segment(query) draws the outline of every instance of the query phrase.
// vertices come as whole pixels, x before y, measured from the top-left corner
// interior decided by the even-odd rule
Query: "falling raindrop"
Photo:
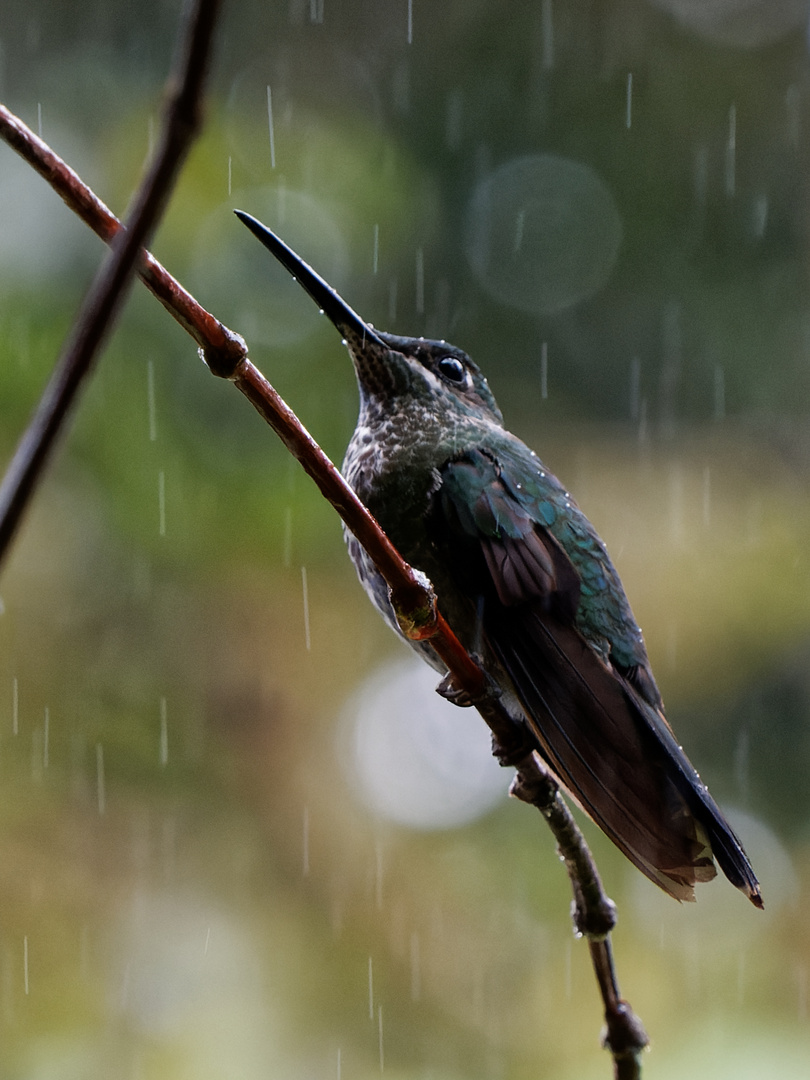
[[[374,1018],[374,1004],[373,981],[373,966],[372,957],[369,955],[368,966],[368,987],[369,1009],[369,1018],[372,1022]]]
[[[725,415],[725,386],[724,369],[720,364],[716,364],[714,370],[714,419],[718,421],[724,419]]]
[[[49,708],[45,706],[44,713],[43,738],[43,749],[42,762],[44,770],[49,768],[49,741],[50,719]]]
[[[806,1022],[808,1013],[808,971],[806,965],[799,964],[797,970],[797,1015],[800,1023]]]
[[[178,822],[177,817],[172,814],[167,814],[163,819],[161,825],[160,848],[164,878],[169,881],[174,877],[176,865]]]
[[[233,156],[229,155],[228,160],[228,196],[230,197],[232,193],[232,157]]]
[[[729,108],[728,121],[728,134],[726,147],[725,170],[725,186],[726,194],[730,199],[735,195],[736,187],[736,131],[737,125],[736,106],[733,102]]]
[[[625,124],[627,129],[630,130],[632,122],[632,100],[633,78],[632,72],[629,72],[627,76],[626,89],[626,109]]]
[[[785,102],[787,113],[787,135],[789,145],[795,150],[800,148],[801,120],[800,104],[801,100],[799,87],[793,83],[786,91]]]
[[[381,842],[377,841],[375,848],[375,892],[376,906],[378,910],[382,910],[383,904],[383,855]]]
[[[663,356],[659,380],[660,408],[660,421],[662,434],[669,439],[674,434],[679,390],[683,365],[683,343],[681,306],[677,301],[671,300],[664,309],[663,322]]]
[[[23,963],[24,985],[24,992],[26,996],[29,994],[29,953],[28,936],[26,935],[23,940]]]
[[[105,775],[103,745],[100,742],[96,744],[96,768],[97,790],[97,798],[98,812],[100,816],[104,816],[106,808]]]
[[[373,241],[373,273],[376,275],[378,271],[379,257],[379,224],[374,224]]]
[[[16,736],[19,732],[19,689],[17,677],[13,677],[12,684],[12,733]]]
[[[42,118],[42,107],[41,102],[37,102],[37,129],[39,138],[42,139],[43,135]]]
[[[43,747],[42,731],[38,727],[32,732],[31,747],[31,770],[32,780],[38,783],[42,781],[42,777],[43,771],[42,767]]]
[[[165,696],[160,697],[160,731],[159,758],[161,766],[165,767],[168,762],[169,747],[168,746],[168,729],[167,706],[167,700]]]
[[[640,444],[646,443],[648,436],[648,406],[647,399],[643,397],[640,402],[639,411],[638,440]]]
[[[679,547],[683,544],[685,532],[684,523],[684,481],[683,470],[679,464],[673,463],[670,473],[669,482],[670,506],[670,527],[673,543]]]
[[[633,357],[631,362],[630,379],[630,416],[632,421],[638,421],[640,414],[641,382],[641,363],[639,357]]]
[[[310,621],[308,589],[308,584],[306,567],[302,565],[301,569],[304,621],[304,630],[306,650],[311,651]]]
[[[541,345],[540,378],[541,398],[546,401],[548,394],[547,380],[548,368],[548,344],[544,341]]]
[[[271,88],[268,84],[266,88],[267,98],[267,104],[268,122],[270,149],[270,162],[271,168],[275,169],[275,152],[274,129]]]
[[[413,41],[413,0],[407,0],[407,43],[410,45]]]
[[[523,236],[525,227],[526,213],[522,208],[517,214],[515,224],[515,236],[513,250],[513,255],[519,255],[523,240]]]
[[[166,534],[165,493],[165,473],[161,469],[158,474],[158,499],[159,521],[159,535],[163,538]]]
[[[157,439],[156,417],[155,384],[154,377],[154,362],[150,359],[147,363],[147,396],[148,412],[149,440],[153,442]]]
[[[712,496],[711,487],[711,470],[709,466],[705,466],[703,470],[703,483],[702,514],[704,527],[709,528],[711,524],[711,500]]]
[[[84,923],[81,928],[79,940],[79,974],[82,979],[87,979],[89,972],[89,959],[90,955],[89,944],[89,927],[87,923]]]
[[[552,0],[542,0],[541,13],[542,39],[542,69],[547,72],[551,71],[554,66],[554,33]]]
[[[770,205],[768,196],[764,194],[756,198],[753,208],[752,221],[752,228],[755,238],[759,240],[763,239],[767,228]]]

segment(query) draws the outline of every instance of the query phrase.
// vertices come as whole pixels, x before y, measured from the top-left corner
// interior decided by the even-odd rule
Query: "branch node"
[[[511,767],[519,770],[523,768],[528,770],[532,775],[536,770],[536,764],[533,757],[534,746],[524,725],[516,720],[509,723],[500,723],[496,729],[494,723],[490,723],[492,734],[492,753],[501,767]],[[510,794],[514,797],[526,801],[515,791],[510,790]],[[531,764],[527,763],[527,758],[531,758]],[[501,704],[495,699],[496,704]]]
[[[400,629],[407,640],[418,641],[430,639],[435,635],[437,628],[437,614],[436,597],[431,583],[425,574],[417,570],[412,570],[415,586],[410,590],[399,589],[395,592],[389,587],[389,597]]]
[[[220,336],[221,340],[214,343],[210,341],[198,349],[198,354],[211,373],[217,377],[232,381],[237,375],[240,364],[247,358],[248,352],[246,343],[243,337],[219,323],[218,328],[221,332]]]
[[[559,790],[557,782],[548,770],[540,766],[535,755],[531,753],[522,759],[514,760],[514,751],[519,751],[521,746],[516,746],[512,755],[507,748],[501,748],[504,757],[498,756],[502,764],[514,764],[518,771],[510,787],[509,795],[534,806],[543,813],[551,808],[559,798]]]
[[[571,911],[572,918],[577,935],[585,937],[590,941],[604,941],[615,927],[617,920],[617,911],[615,903],[606,896],[591,897],[587,903],[578,891],[572,904]]]
[[[649,1038],[643,1024],[628,1002],[619,999],[610,1015],[606,1017],[606,1025],[602,1033],[602,1046],[609,1051],[618,1062],[622,1059],[637,1062],[639,1054],[649,1046]]]

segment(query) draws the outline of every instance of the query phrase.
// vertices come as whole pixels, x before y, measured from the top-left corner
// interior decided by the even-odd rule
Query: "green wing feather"
[[[641,871],[678,899],[693,899],[693,884],[714,877],[713,853],[731,881],[759,903],[759,887],[741,845],[671,733],[642,639],[617,573],[599,536],[557,480],[517,439],[505,463],[489,450],[472,449],[444,466],[431,520],[434,543],[454,552],[460,589],[483,596],[483,630],[487,643],[511,679],[541,754],[570,793]]]

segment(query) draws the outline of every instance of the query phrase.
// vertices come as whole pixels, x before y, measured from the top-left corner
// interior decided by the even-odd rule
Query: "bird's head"
[[[236,215],[293,276],[340,332],[351,354],[364,407],[381,412],[402,411],[410,406],[422,413],[479,419],[501,425],[501,414],[482,372],[464,351],[443,341],[403,337],[379,331],[360,317],[327,282],[271,231],[256,219],[237,209]]]

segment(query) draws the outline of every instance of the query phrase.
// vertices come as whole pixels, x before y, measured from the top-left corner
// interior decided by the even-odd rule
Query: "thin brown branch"
[[[200,99],[220,0],[197,0],[183,23],[178,71],[173,81],[176,87],[169,98],[158,152],[138,191],[124,231],[111,238],[113,249],[92,284],[41,401],[13,457],[0,488],[0,561],[5,555],[71,407],[94,364],[95,359],[119,309],[130,282],[141,248],[157,224],[200,121]]]
[[[63,160],[25,124],[0,103],[0,137],[42,176],[72,211],[106,243],[110,243],[124,227],[116,216]],[[140,252],[138,273],[144,283],[175,319],[205,351],[209,367],[231,369],[247,354],[244,340],[226,327],[202,307],[165,269],[149,252]]]
[[[613,1055],[615,1080],[639,1080],[641,1051],[647,1044],[646,1032],[628,1004],[621,999],[613,964],[609,934],[615,923],[615,907],[606,895],[590,851],[559,791],[557,783],[534,752],[521,726],[514,720],[478,665],[469,657],[437,609],[430,583],[403,560],[367,509],[280,396],[247,357],[243,339],[206,312],[148,252],[141,251],[140,277],[199,346],[212,373],[233,382],[277,433],[374,560],[389,585],[404,634],[416,640],[428,640],[453,675],[454,686],[464,691],[491,729],[495,754],[503,764],[515,766],[517,774],[511,793],[538,808],[548,822],[567,867],[574,894],[573,917],[577,932],[587,937],[596,978],[603,1000],[606,1025],[603,1042]],[[106,242],[112,242],[123,226],[69,167],[12,114],[0,104],[0,134],[54,187],[67,204]]]
[[[603,1002],[605,1021],[603,1044],[613,1055],[615,1080],[638,1080],[641,1075],[641,1056],[649,1041],[644,1027],[628,1003],[621,998],[613,960],[610,934],[616,923],[616,906],[606,895],[593,856],[570,810],[562,798],[557,783],[536,756],[532,754],[534,769],[530,772],[521,761],[511,792],[516,797],[535,806],[542,813],[553,833],[570,878],[574,897],[572,916],[577,933],[587,938],[594,972]]]

